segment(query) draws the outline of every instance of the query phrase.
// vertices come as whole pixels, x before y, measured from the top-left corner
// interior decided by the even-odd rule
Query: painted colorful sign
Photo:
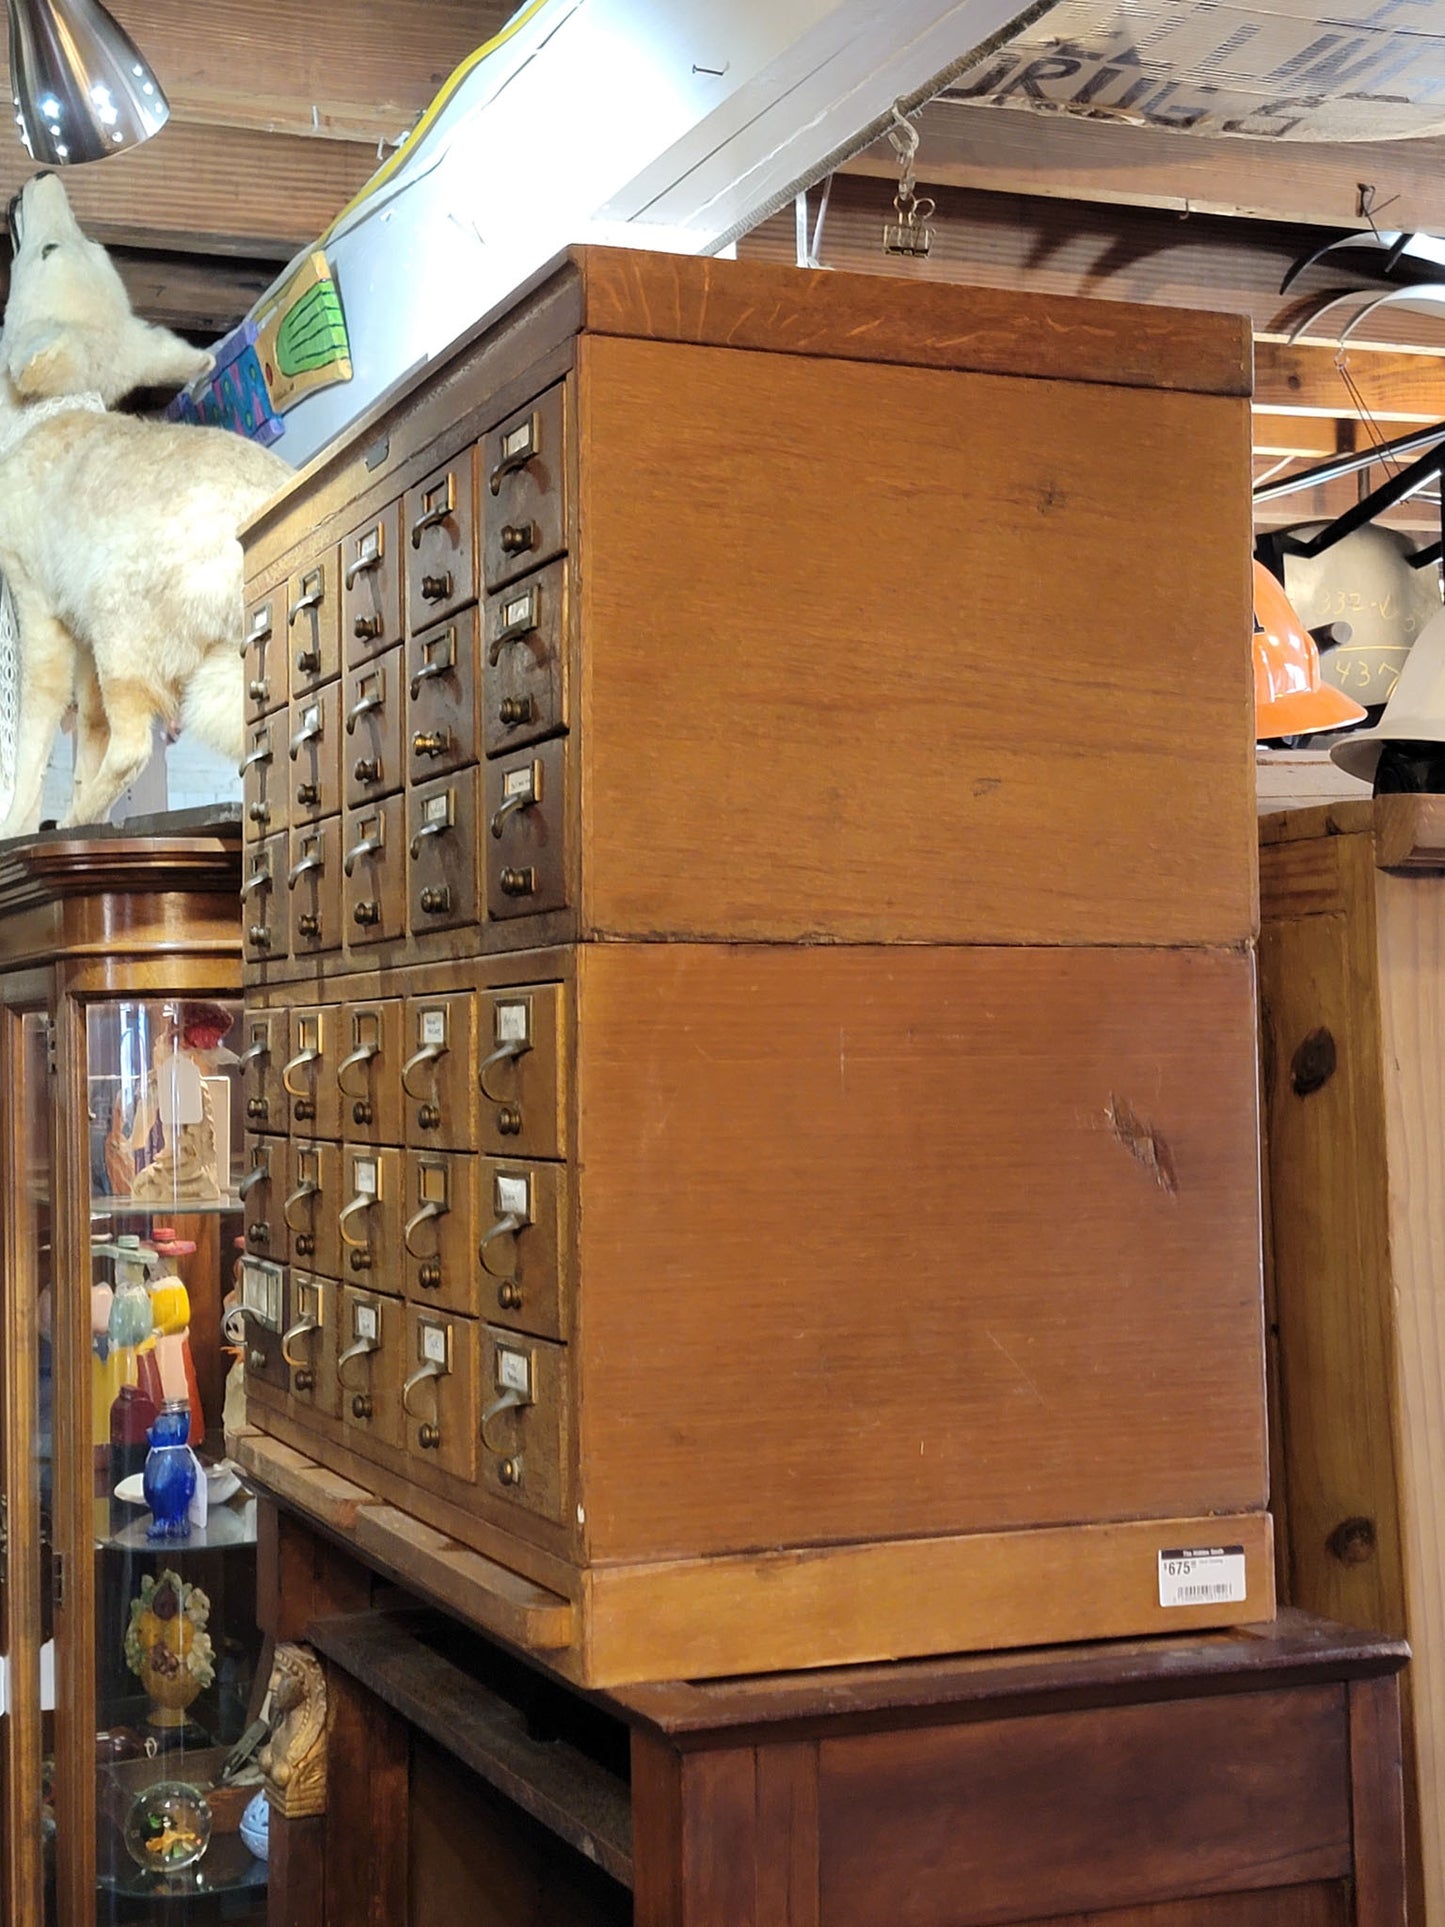
[[[351,379],[352,371],[346,327],[339,297],[324,251],[317,249],[302,259],[280,288],[218,345],[213,372],[177,397],[168,410],[170,418],[229,428],[266,446],[285,432],[283,413],[317,390]]]

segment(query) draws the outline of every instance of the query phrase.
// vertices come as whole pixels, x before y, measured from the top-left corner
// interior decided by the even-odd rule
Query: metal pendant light
[[[159,83],[134,43],[98,0],[7,0],[12,91],[21,138],[34,160],[46,165],[71,165],[100,159],[145,141],[165,124],[170,111]]]

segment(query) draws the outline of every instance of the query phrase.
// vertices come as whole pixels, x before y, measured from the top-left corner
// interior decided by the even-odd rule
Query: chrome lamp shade
[[[134,43],[98,0],[8,0],[11,81],[17,121],[26,148],[37,162],[56,167],[101,159],[144,141],[162,128],[170,111],[158,81]]]

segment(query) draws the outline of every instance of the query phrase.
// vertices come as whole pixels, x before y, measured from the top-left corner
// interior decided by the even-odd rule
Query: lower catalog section
[[[397,996],[382,978],[336,978],[321,1002],[247,1012],[247,1464],[257,1477],[456,1610],[589,1685],[1233,1624],[1274,1611],[1265,1476],[1252,958],[1247,950],[593,944],[417,969]]]

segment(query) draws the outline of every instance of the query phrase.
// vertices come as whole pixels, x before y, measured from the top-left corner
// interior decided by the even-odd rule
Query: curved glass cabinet
[[[42,1924],[264,1921],[267,1866],[244,1846],[240,1817],[257,1790],[254,1767],[227,1778],[226,1759],[259,1708],[261,1637],[255,1623],[255,1503],[226,1462],[226,1430],[237,1422],[240,1274],[239,811],[205,811],[111,831],[55,832],[0,847],[0,1282],[3,1286],[4,1561],[0,1605],[4,1658],[3,1918]]]

